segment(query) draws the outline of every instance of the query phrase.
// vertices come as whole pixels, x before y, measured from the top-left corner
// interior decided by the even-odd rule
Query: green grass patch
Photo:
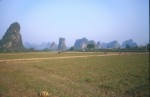
[[[120,97],[132,97],[136,96],[147,97],[149,96],[149,58],[148,54],[133,54],[129,55],[125,55],[105,56],[99,56],[85,57],[81,58],[81,57],[63,59],[58,59],[34,61],[8,62],[9,63],[1,62],[0,65],[0,77],[4,79],[0,81],[0,91],[4,96],[8,96],[12,97],[17,96],[17,97],[21,95],[29,97],[36,97],[39,92],[45,90],[49,92],[52,96],[65,97],[113,97],[111,96]],[[84,54],[78,53],[65,53],[61,55],[52,53],[50,56],[56,57],[61,56],[81,56]],[[97,56],[97,53],[83,53],[88,56],[92,54]],[[36,57],[36,52],[35,55],[33,53],[32,58]],[[37,55],[41,57],[45,55],[40,53],[42,55]],[[25,55],[15,55],[22,56],[23,59]]]

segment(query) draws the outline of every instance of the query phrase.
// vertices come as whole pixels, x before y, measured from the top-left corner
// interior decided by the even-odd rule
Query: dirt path
[[[131,55],[132,53],[127,53],[123,54],[113,53],[114,54],[109,54],[95,55],[91,55],[77,56],[72,56],[58,57],[54,57],[40,58],[36,58],[22,59],[10,59],[0,60],[0,62],[11,62],[9,61],[13,62],[16,61],[14,62],[19,61],[19,62],[22,61],[32,61],[43,60],[47,60],[58,59],[62,59],[75,58],[82,58],[89,57],[98,56],[96,57],[101,56],[110,56],[123,55]],[[135,54],[144,54],[142,53],[133,53]]]

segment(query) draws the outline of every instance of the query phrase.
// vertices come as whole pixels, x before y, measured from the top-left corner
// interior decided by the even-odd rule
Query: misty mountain
[[[88,40],[88,44],[91,44],[96,45],[96,44],[94,40],[90,40],[89,42]]]
[[[96,44],[94,40],[89,40],[86,38],[81,38],[83,39],[78,39],[75,41],[74,48],[77,49],[85,49],[86,48],[88,44],[92,44],[96,46]]]
[[[57,50],[58,46],[55,42],[52,42],[50,45],[50,50],[55,51]]]
[[[58,49],[59,51],[63,51],[67,49],[66,42],[65,38],[60,37],[59,40]]]
[[[25,42],[24,45],[24,47],[30,49],[31,48],[35,48],[33,49],[37,50],[50,49],[50,42],[44,42],[40,44],[31,43],[27,42]]]
[[[132,40],[134,39],[130,39],[123,42],[122,44],[123,45],[119,44],[119,42],[115,40],[108,43],[103,43],[105,42],[100,43],[98,40],[97,44],[94,40],[89,40],[86,38],[81,38],[83,39],[78,39],[75,41],[74,48],[77,49],[84,49],[86,48],[88,44],[94,44],[96,49],[101,49],[99,48],[104,49],[109,49],[107,48],[111,49],[124,48],[126,48],[127,45],[131,47],[132,48],[137,46],[137,44]],[[29,42],[25,42],[24,45],[26,48],[34,48],[36,50],[50,49],[50,50],[54,51],[58,50],[63,51],[67,49],[66,45],[66,41],[65,38],[59,38],[59,42],[58,46],[55,42],[52,42],[51,45],[48,41],[47,43],[45,42],[41,44],[30,44]]]
[[[108,43],[101,43],[101,45],[100,45],[102,49],[104,49],[108,48],[113,49],[120,48],[121,45],[117,42],[119,41],[112,41]]]
[[[15,22],[11,24],[4,35],[0,41],[0,50],[3,51],[22,51],[26,49],[24,48],[29,48],[27,49],[34,48],[36,50],[41,50],[48,49],[53,51],[58,50],[62,51],[67,50],[66,42],[65,38],[60,37],[59,39],[59,43],[58,46],[55,42],[49,43],[51,42],[44,42],[40,44],[38,44],[26,42],[23,45],[22,41],[22,37],[20,32],[20,28],[21,28],[19,23],[17,22]],[[101,48],[103,49],[108,48],[112,49],[121,48],[133,48],[138,46],[136,42],[133,41],[133,39],[125,40],[122,44],[121,46],[118,42],[119,41],[112,41],[108,43],[103,43],[97,42],[97,43],[93,40],[88,40],[88,39],[83,37],[82,39],[76,39],[75,43],[74,44],[74,49],[84,49],[86,48],[88,44],[92,44],[95,45],[96,50],[97,49]]]
[[[20,32],[20,28],[21,28],[19,23],[17,22],[15,22],[11,24],[4,35],[0,41],[0,50],[5,51],[23,51],[25,49],[22,42],[22,37]]]
[[[133,39],[131,39],[124,41],[122,44],[121,46],[117,41],[113,41],[108,43],[101,43],[100,46],[102,49],[111,48],[113,49],[118,48],[126,48],[126,46],[130,47],[131,48],[137,47],[137,43],[134,42]]]
[[[86,47],[88,43],[88,39],[84,38],[80,39],[78,39],[75,41],[74,48],[77,49],[82,49],[86,48]]]
[[[98,41],[95,48],[98,49],[100,48],[100,41]]]
[[[113,41],[109,43],[108,42],[107,48],[112,48],[117,49],[115,48],[120,48],[120,43],[119,45],[118,41]]]
[[[129,46],[131,48],[137,47],[137,43],[134,42],[133,39],[131,39],[124,41],[122,44],[122,48],[126,48],[126,46]]]

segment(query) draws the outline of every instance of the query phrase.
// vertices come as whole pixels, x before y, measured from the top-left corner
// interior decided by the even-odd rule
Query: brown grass
[[[38,93],[42,91],[47,91],[50,97],[107,97],[125,97],[142,96],[149,97],[149,58],[148,54],[132,54],[109,56],[104,56],[103,57],[101,53],[99,57],[97,53],[84,54],[88,57],[59,58],[56,57],[82,56],[84,55],[82,54],[71,53],[67,54],[63,54],[64,56],[56,54],[56,55],[52,53],[52,55],[48,55],[54,57],[53,59],[41,60],[27,60],[15,61],[17,60],[9,61],[5,61],[5,60],[10,60],[11,55],[9,55],[7,59],[6,55],[4,61],[0,61],[0,97],[38,97]],[[31,58],[38,58],[34,56],[47,56],[46,52],[45,54],[40,54],[34,53]],[[21,54],[15,54],[15,56],[23,58],[30,55],[30,53],[25,55]],[[17,58],[12,58],[15,59]]]

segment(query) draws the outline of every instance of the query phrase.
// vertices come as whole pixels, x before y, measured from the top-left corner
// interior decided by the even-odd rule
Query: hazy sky
[[[24,43],[26,41],[32,43],[53,42],[54,40],[57,44],[60,37],[64,37],[68,46],[74,45],[75,40],[80,38],[85,37],[90,40],[93,40],[103,42],[108,42],[116,40],[121,44],[125,40],[132,39],[139,44],[144,44],[149,42],[149,0],[0,0],[0,37],[2,37],[12,22],[18,22],[21,26],[21,32]]]

